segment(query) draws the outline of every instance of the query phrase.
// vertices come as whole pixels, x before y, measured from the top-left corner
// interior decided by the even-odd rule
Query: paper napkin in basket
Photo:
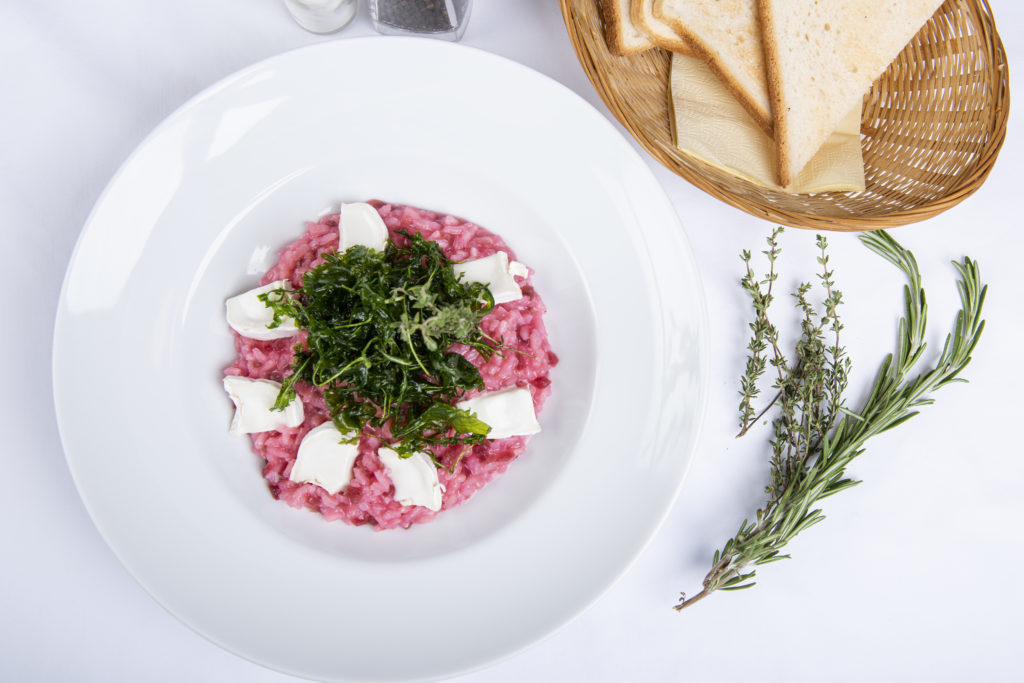
[[[789,187],[783,188],[775,182],[776,144],[762,130],[710,69],[698,58],[673,53],[671,72],[671,94],[674,137],[678,148],[708,163],[759,185],[796,194],[836,191],[843,192],[864,190],[865,182],[860,140],[861,103],[850,112]]]

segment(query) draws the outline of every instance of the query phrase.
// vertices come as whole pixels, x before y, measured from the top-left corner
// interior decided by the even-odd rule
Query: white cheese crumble
[[[420,505],[434,511],[440,510],[444,488],[439,482],[436,466],[428,454],[416,452],[407,458],[403,458],[395,451],[386,447],[380,447],[377,455],[388,471],[395,488],[394,498],[403,506]]]
[[[457,407],[476,414],[477,418],[489,425],[492,429],[487,435],[487,439],[498,439],[513,436],[531,435],[541,432],[541,427],[537,421],[531,394],[528,388],[511,387],[505,389],[480,395],[480,396],[458,403]]]
[[[277,328],[267,328],[273,319],[273,311],[258,298],[260,294],[265,294],[280,288],[290,289],[289,280],[278,280],[226,300],[226,318],[230,327],[244,337],[259,340],[271,340],[294,336],[299,330],[291,317],[284,317]]]
[[[341,204],[339,224],[339,252],[343,253],[350,247],[356,245],[362,245],[372,250],[383,251],[389,240],[389,235],[387,227],[377,211],[372,205],[365,203]]]
[[[456,275],[462,274],[464,281],[468,283],[479,282],[487,286],[496,304],[511,302],[522,297],[522,292],[514,277],[525,278],[528,274],[528,267],[516,261],[509,261],[507,252],[499,251],[490,256],[479,259],[453,264],[453,268]]]
[[[303,403],[296,397],[281,411],[271,410],[281,388],[280,383],[271,380],[232,376],[226,376],[223,380],[223,385],[236,408],[229,432],[238,435],[275,430],[285,427],[295,427],[301,425],[304,419]]]
[[[335,494],[347,485],[352,477],[352,467],[358,455],[358,443],[339,443],[343,439],[354,435],[344,435],[337,429],[332,421],[328,420],[307,433],[299,445],[296,460],[289,475],[291,481],[299,483],[311,483],[321,487],[331,494]]]

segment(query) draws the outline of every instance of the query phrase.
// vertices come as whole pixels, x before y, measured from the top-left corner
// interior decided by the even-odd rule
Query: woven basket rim
[[[665,167],[705,192],[754,216],[788,226],[808,229],[856,231],[882,229],[918,222],[942,213],[965,199],[981,187],[994,165],[1005,139],[1010,99],[1007,57],[988,0],[947,0],[946,4],[955,3],[958,9],[966,9],[984,47],[984,57],[988,61],[986,91],[990,92],[988,137],[984,148],[976,160],[958,171],[956,182],[939,196],[928,199],[916,205],[882,213],[836,217],[785,209],[766,201],[753,200],[750,194],[761,194],[782,199],[794,196],[758,186],[737,176],[731,176],[728,182],[745,190],[745,196],[730,188],[723,188],[715,180],[715,173],[722,175],[697,157],[674,148],[667,150],[655,144],[653,136],[631,117],[619,94],[605,83],[612,81],[609,71],[602,70],[601,61],[610,58],[603,38],[594,41],[575,12],[587,2],[596,13],[598,0],[559,0],[564,23],[578,60],[601,99],[616,118],[645,150]],[[822,207],[837,197],[854,198],[861,193],[833,193],[804,196],[810,198],[820,198]]]

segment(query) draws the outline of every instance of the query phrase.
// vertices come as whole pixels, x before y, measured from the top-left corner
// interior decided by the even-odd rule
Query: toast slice
[[[677,53],[689,55],[693,54],[688,44],[667,24],[653,15],[654,0],[630,0],[630,17],[633,24],[648,35],[649,39],[658,47]]]
[[[835,0],[828,2],[813,0],[757,0],[762,28],[768,84],[775,121],[779,184],[790,184],[844,117],[941,5],[944,0]]]
[[[654,0],[653,13],[675,30],[701,59],[705,61],[767,135],[773,134],[773,119],[768,90],[760,25],[758,19],[756,0]]]
[[[700,58],[673,54],[670,77],[670,121],[674,145],[689,156],[699,158],[709,165],[763,187],[795,194],[826,192],[857,192],[865,190],[865,178],[860,136],[862,104],[857,104],[798,177],[793,185],[784,188],[776,184],[776,147],[774,141],[762,131],[709,67]]]
[[[610,53],[620,56],[635,54],[653,48],[654,44],[647,34],[633,24],[630,17],[630,0],[600,0],[600,6],[604,28],[605,38]]]

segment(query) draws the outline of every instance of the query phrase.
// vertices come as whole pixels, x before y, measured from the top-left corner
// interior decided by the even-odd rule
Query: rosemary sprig
[[[766,488],[767,501],[752,520],[744,520],[735,535],[716,551],[700,592],[689,598],[683,593],[674,609],[686,608],[718,590],[739,590],[753,586],[757,566],[790,557],[780,551],[800,532],[825,519],[815,504],[860,482],[845,477],[847,465],[863,452],[867,440],[916,416],[920,407],[934,402],[928,394],[952,382],[967,381],[959,376],[969,362],[985,326],[981,316],[987,287],[982,284],[977,263],[969,258],[953,263],[959,274],[958,289],[962,305],[935,365],[912,375],[926,347],[927,303],[915,257],[882,230],[859,237],[867,247],[899,268],[909,279],[904,289],[905,311],[898,325],[896,351],[883,359],[870,395],[858,412],[849,411],[842,402],[850,364],[838,339],[842,327],[837,310],[843,301],[829,270],[826,239],[818,236],[820,281],[826,296],[820,316],[807,299],[812,285],[802,284],[794,296],[802,314],[801,335],[796,347],[796,361],[791,367],[779,348],[777,330],[768,318],[781,227],[768,238],[769,275],[758,281],[750,267],[750,253],[741,254],[748,271],[741,282],[752,298],[755,314],[747,364],[741,383],[740,436],[762,417],[752,407],[757,382],[769,363],[777,369],[776,396],[769,405],[779,404],[779,415],[773,421],[771,481]]]

